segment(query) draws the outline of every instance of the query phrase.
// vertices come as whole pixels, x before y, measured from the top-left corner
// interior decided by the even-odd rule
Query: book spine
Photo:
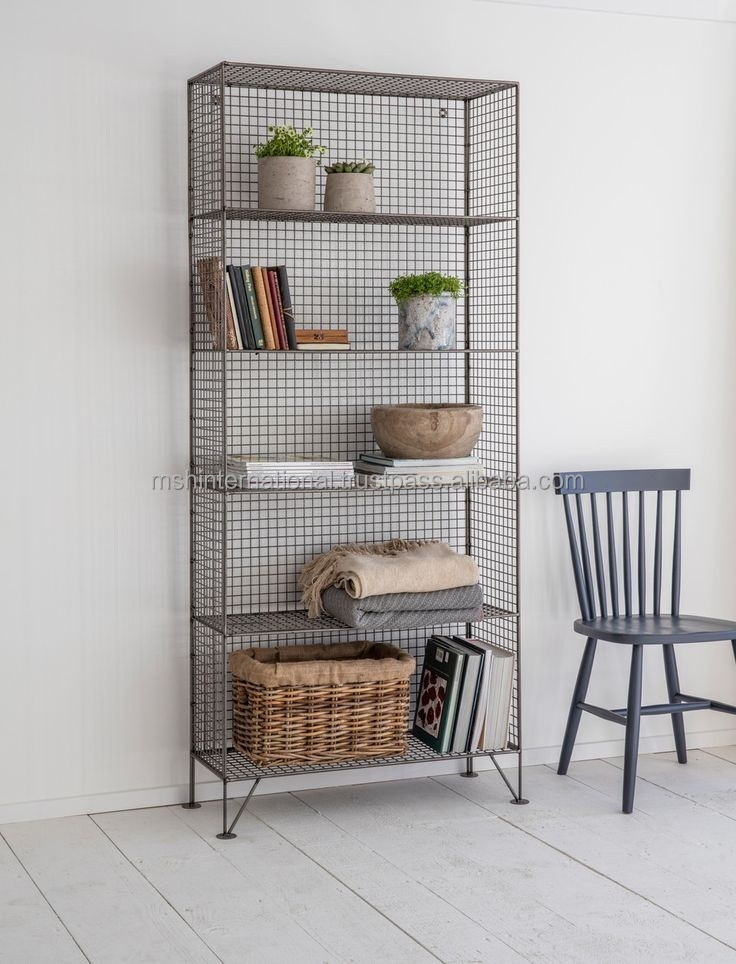
[[[276,339],[277,347],[281,350],[285,350],[285,344],[282,340],[282,336],[280,327],[277,321],[273,299],[272,290],[268,270],[265,268],[261,268],[268,305],[269,315]]]
[[[288,278],[287,270],[285,265],[280,265],[275,268],[277,276],[281,306],[289,348],[292,350],[297,350],[297,344],[295,320]]]
[[[234,266],[233,271],[233,277],[237,292],[237,298],[239,301],[243,327],[244,329],[244,346],[246,342],[247,335],[247,348],[253,351],[256,347],[255,337],[249,312],[249,308],[244,285],[242,274],[238,266]]]
[[[236,316],[236,310],[230,274],[228,272],[225,277],[228,302],[228,307],[234,319]],[[242,350],[244,346],[242,342],[242,337],[239,325],[235,325],[235,331],[238,350]]]
[[[238,325],[243,348],[248,348],[247,329],[243,316],[243,306],[241,303],[236,270],[234,266],[228,265],[226,268],[228,279],[229,277],[235,308],[235,320]]]
[[[264,285],[263,270],[262,268],[255,266],[250,268],[264,334],[265,343],[267,350],[277,350],[279,347],[278,339],[273,328],[269,312],[268,302]]]
[[[240,271],[242,277],[249,314],[254,336],[255,347],[261,349],[265,349],[265,340],[252,278],[250,266],[241,266]]]
[[[275,320],[279,333],[279,339],[284,350],[288,350],[289,346],[285,328],[280,308],[280,300],[278,290],[278,281],[276,273],[273,269],[267,268],[266,272],[268,279]]]

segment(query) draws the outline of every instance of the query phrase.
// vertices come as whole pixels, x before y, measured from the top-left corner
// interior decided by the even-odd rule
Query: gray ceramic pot
[[[299,210],[310,211],[315,209],[316,162],[314,158],[272,156],[258,159],[258,208],[273,210]]]
[[[347,212],[370,213],[375,212],[375,198],[373,174],[367,173],[346,173],[332,172],[327,174],[324,201],[324,210],[334,212]]]
[[[444,350],[456,348],[456,300],[450,293],[437,296],[429,295],[417,295],[399,304],[399,348],[407,350]]]

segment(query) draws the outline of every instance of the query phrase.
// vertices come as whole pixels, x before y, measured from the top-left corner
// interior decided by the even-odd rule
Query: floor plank
[[[736,866],[722,841],[734,835],[730,820],[645,782],[638,788],[637,807],[632,816],[620,813],[621,771],[603,761],[589,761],[573,764],[570,777],[560,777],[549,767],[528,768],[525,773],[526,790],[535,805],[505,810],[480,779],[458,786],[443,777],[438,779],[532,835],[652,902],[685,923],[693,926],[728,946],[719,948],[691,933],[691,940],[711,959],[736,960],[736,921],[732,911],[736,880]]]
[[[393,923],[269,826],[246,812],[237,826],[237,839],[222,842],[213,835],[220,822],[220,803],[206,803],[198,810],[171,809],[175,814],[202,837],[236,869],[252,889],[281,918],[295,921],[336,959],[371,964],[376,961],[397,962],[424,962],[433,960],[431,955]]]
[[[338,878],[404,931],[413,935],[438,959],[446,962],[493,961],[505,964],[526,959],[494,934],[495,922],[491,919],[478,922],[436,894],[431,887],[402,871],[394,862],[346,832],[293,795],[256,796],[250,805],[255,816],[290,840],[312,859]],[[411,806],[405,813],[406,821],[411,822]],[[347,788],[341,792],[351,792],[355,788]]]
[[[288,890],[289,882],[275,875],[261,879],[247,878],[207,840],[203,839],[170,808],[99,815],[95,818],[120,848],[203,938],[224,963],[240,964],[244,961],[271,962],[330,962],[341,960],[297,919],[283,913],[282,904],[273,900],[273,892],[278,886]],[[215,830],[218,821],[214,818],[210,830]]]
[[[95,964],[149,964],[191,964],[213,964],[217,959],[185,923],[130,864],[88,817],[71,817],[2,826],[2,833],[47,900],[62,920],[87,957]],[[36,958],[32,956],[26,959],[35,963]]]
[[[5,964],[15,964],[32,961],[36,964],[77,964],[86,960],[84,956],[4,839],[0,836],[0,963]]]
[[[435,780],[418,780],[333,790],[308,791],[297,795],[335,824],[371,848],[473,920],[493,928],[495,934],[532,961],[613,962],[647,960],[690,961],[694,959],[733,960],[732,952],[644,899],[505,822]],[[455,779],[458,786],[485,782]],[[496,786],[492,791],[499,801],[507,799]]]
[[[688,763],[684,765],[678,764],[674,752],[642,755],[639,759],[638,766],[637,794],[642,781],[648,782],[724,815],[736,820],[736,766],[726,758],[711,751],[691,750],[688,754]],[[609,760],[614,767],[623,768],[623,757]]]

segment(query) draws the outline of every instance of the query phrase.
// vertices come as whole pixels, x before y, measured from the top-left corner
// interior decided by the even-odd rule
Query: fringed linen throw
[[[459,554],[445,543],[437,541],[409,540],[391,540],[383,543],[369,544],[348,544],[335,546],[306,565],[300,574],[299,583],[303,591],[303,601],[311,617],[315,618],[323,611],[321,595],[330,586],[337,586],[353,599],[396,593],[421,593],[472,585],[480,582],[477,564],[468,556]]]

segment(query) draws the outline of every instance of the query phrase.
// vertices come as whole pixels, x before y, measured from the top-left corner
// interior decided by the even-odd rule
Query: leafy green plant
[[[390,283],[389,290],[398,304],[416,296],[423,295],[438,296],[444,294],[449,294],[456,299],[464,293],[464,284],[459,278],[452,276],[444,276],[437,272],[429,272],[424,274],[399,277]]]
[[[322,145],[316,145],[312,143],[313,129],[309,126],[299,133],[293,126],[285,125],[273,125],[267,127],[268,133],[272,135],[267,141],[254,147],[256,157],[286,156],[310,158],[316,155],[319,164],[321,160],[320,155],[325,153],[326,147]]]
[[[346,162],[339,162],[326,167],[325,169],[326,173],[361,173],[372,174],[375,170],[375,166],[371,161],[363,160],[364,161]]]

